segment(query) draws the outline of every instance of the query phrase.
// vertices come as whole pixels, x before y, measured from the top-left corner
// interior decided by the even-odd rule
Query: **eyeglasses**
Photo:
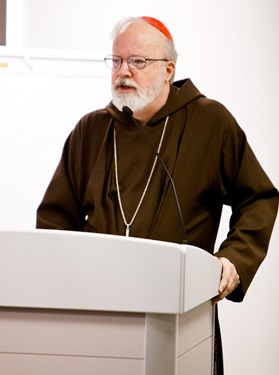
[[[148,59],[144,57],[140,56],[131,56],[126,59],[124,59],[118,56],[110,55],[112,56],[107,56],[104,60],[106,64],[107,67],[111,69],[115,69],[120,68],[123,62],[123,61],[127,61],[128,67],[135,70],[140,70],[144,69],[149,61],[170,61],[166,59]]]

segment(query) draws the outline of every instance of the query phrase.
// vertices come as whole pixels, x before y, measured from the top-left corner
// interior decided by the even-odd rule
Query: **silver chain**
[[[116,135],[116,131],[114,127],[114,151],[115,171],[115,179],[116,183],[117,193],[120,209],[124,224],[125,224],[126,228],[126,234],[127,238],[129,236],[130,228],[134,221],[140,208],[147,191],[152,177],[154,172],[155,167],[157,162],[158,157],[156,154],[150,174],[143,192],[139,202],[132,218],[130,222],[128,223],[125,215],[121,199],[118,174],[118,165],[117,150]],[[159,145],[157,151],[158,154],[160,152],[165,133],[167,127],[169,116],[168,116],[165,121],[165,122]]]

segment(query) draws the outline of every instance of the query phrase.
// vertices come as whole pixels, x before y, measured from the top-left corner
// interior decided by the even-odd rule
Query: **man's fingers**
[[[213,300],[213,304],[215,304],[226,297],[239,285],[240,281],[240,279],[235,267],[228,259],[223,257],[219,257],[218,260],[221,262],[222,266],[222,274],[219,286],[219,295],[214,298]]]

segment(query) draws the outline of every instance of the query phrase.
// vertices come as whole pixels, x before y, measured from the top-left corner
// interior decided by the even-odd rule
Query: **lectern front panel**
[[[31,375],[46,375],[63,374],[118,375],[144,375],[145,337],[145,314],[88,312],[14,309],[0,309],[0,362],[1,374],[18,375],[26,374]]]

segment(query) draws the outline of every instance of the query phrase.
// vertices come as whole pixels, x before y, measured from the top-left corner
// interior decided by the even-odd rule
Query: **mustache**
[[[114,83],[113,88],[116,89],[121,86],[125,86],[130,87],[137,89],[139,89],[139,86],[132,80],[124,77],[119,77]]]

